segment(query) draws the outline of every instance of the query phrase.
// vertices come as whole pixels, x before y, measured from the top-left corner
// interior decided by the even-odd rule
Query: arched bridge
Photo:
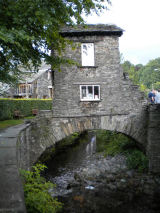
[[[52,146],[59,141],[75,132],[82,132],[86,130],[102,129],[120,132],[125,134],[137,141],[146,152],[149,158],[149,167],[150,171],[155,172],[160,172],[160,145],[159,141],[160,137],[159,129],[160,125],[160,105],[151,105],[145,104],[140,112],[127,114],[113,114],[93,116],[67,117],[57,117],[53,116],[52,111],[41,111],[36,119],[22,131],[19,137],[18,150],[18,157],[19,167],[29,169],[37,160],[46,149]]]

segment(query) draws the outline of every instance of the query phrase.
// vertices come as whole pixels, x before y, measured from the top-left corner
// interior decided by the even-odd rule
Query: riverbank
[[[96,155],[90,160],[93,162],[87,165],[78,172],[74,174],[74,182],[73,180],[68,184],[67,189],[71,191],[64,196],[60,196],[59,199],[64,202],[65,209],[64,209],[63,213],[77,213],[81,212],[86,213],[100,213],[110,213],[112,212],[121,213],[125,212],[130,213],[158,213],[160,208],[159,199],[160,201],[160,177],[145,173],[140,173],[135,170],[128,170],[125,161],[126,161],[125,157],[121,155],[117,155],[114,157],[108,157],[106,158],[101,155]]]
[[[61,163],[56,170],[51,169],[53,173],[49,175],[49,180],[57,184],[57,188],[50,191],[53,196],[57,196],[59,200],[64,203],[63,213],[124,213],[158,213],[160,208],[159,199],[160,201],[160,177],[146,173],[140,173],[136,170],[128,170],[126,163],[126,157],[123,155],[115,155],[114,157],[110,156],[104,157],[104,155],[95,152],[94,143],[90,143],[86,144],[83,144],[75,149],[68,150],[65,155],[60,155]],[[51,164],[56,164],[60,160],[55,160]],[[92,149],[93,152],[88,152]],[[63,160],[67,163],[62,162]],[[52,175],[56,173],[53,177]]]

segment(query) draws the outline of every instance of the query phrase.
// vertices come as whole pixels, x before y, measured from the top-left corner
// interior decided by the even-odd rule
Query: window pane
[[[87,94],[88,99],[93,99],[93,87],[92,86],[88,86],[88,96]]]
[[[94,97],[95,99],[99,99],[99,87],[98,86],[94,86]]]
[[[86,86],[82,86],[81,88],[82,96],[82,100],[84,97],[85,99],[87,95],[86,92]]]
[[[92,86],[88,86],[88,93],[92,93],[91,94],[93,93],[92,88]]]

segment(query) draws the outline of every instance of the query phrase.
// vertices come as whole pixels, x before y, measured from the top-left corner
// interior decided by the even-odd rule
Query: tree
[[[16,81],[21,71],[21,67],[23,67],[30,70],[31,68],[37,70],[41,62],[42,58],[49,64],[55,66],[63,62],[63,58],[54,57],[54,58],[49,55],[49,52],[52,48],[60,53],[61,53],[61,50],[65,48],[66,42],[60,35],[59,32],[60,28],[66,25],[82,24],[84,21],[82,17],[82,13],[87,15],[94,11],[98,13],[102,10],[107,8],[106,5],[110,3],[110,0],[0,0],[0,81],[4,83],[10,83]]]
[[[128,71],[131,67],[132,66],[134,65],[129,61],[124,61],[124,63],[122,63],[122,65],[124,72],[128,72]]]
[[[146,87],[151,89],[153,85],[156,85],[156,89],[158,89],[157,86],[158,88],[158,83],[156,83],[160,81],[160,58],[158,58],[153,60],[152,60],[147,63],[147,65],[140,69],[140,76],[139,78],[141,83],[143,83]]]
[[[129,74],[129,78],[133,81],[133,83],[138,85],[139,83],[139,70],[144,66],[140,64],[136,65],[134,65],[130,62],[129,61],[125,61],[122,65],[124,72]]]
[[[157,59],[151,60],[144,66],[142,64],[134,65],[129,62],[130,61],[125,61],[122,65],[124,72],[126,72],[129,74],[129,78],[136,84],[140,86],[141,90],[145,91],[146,90],[152,89],[152,88],[156,89],[160,89],[160,58],[155,58]]]

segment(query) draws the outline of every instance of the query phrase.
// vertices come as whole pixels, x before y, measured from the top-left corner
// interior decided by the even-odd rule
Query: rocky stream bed
[[[57,187],[49,191],[53,196],[57,196],[59,200],[64,203],[63,213],[139,213],[156,213],[160,212],[160,177],[158,176],[146,173],[145,174],[139,173],[134,170],[128,170],[126,164],[126,158],[122,155],[111,156],[105,157],[101,154],[95,153],[94,142],[87,145],[88,144],[83,144],[77,149],[73,151],[72,149],[57,156],[58,157],[49,163],[49,170],[46,177],[52,182],[56,183]]]

